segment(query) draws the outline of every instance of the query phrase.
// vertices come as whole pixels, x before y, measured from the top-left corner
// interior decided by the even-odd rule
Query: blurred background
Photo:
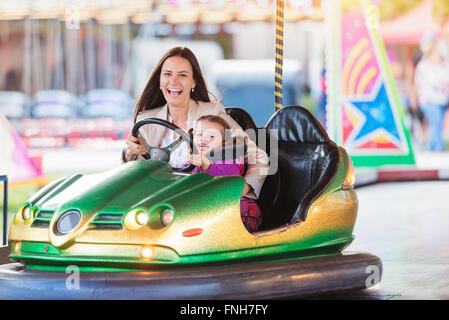
[[[120,152],[131,129],[133,109],[155,63],[166,50],[177,45],[187,46],[197,55],[211,92],[227,107],[234,106],[246,109],[253,117],[258,126],[264,126],[274,110],[275,1],[271,0],[93,0],[89,1],[49,0],[0,0],[0,113],[6,116],[8,122],[2,122],[3,134],[13,135],[23,154],[31,159],[38,177],[53,178],[78,172],[85,173],[103,171],[120,164]],[[447,44],[449,37],[449,2],[445,0],[376,0],[371,2],[378,6],[379,31],[387,48],[387,54],[399,93],[407,127],[411,131],[413,147],[418,151],[427,151],[428,121],[420,108],[416,93],[415,69],[425,50],[425,40],[431,35],[438,38],[444,59],[449,59]],[[285,5],[284,50],[284,105],[300,105],[309,109],[326,127],[325,62],[325,38],[323,4],[321,0],[286,0]],[[10,197],[18,197],[20,202],[38,186],[19,179],[16,184],[24,188],[24,194],[14,191]],[[449,117],[446,111],[442,131],[445,150],[449,149]],[[15,200],[10,199],[13,212]],[[352,1],[343,0],[349,7]]]
[[[166,50],[177,45],[189,47],[198,58],[210,91],[226,107],[234,106],[247,109],[258,126],[263,126],[274,112],[275,28],[276,0],[0,0],[0,212],[7,208],[9,224],[23,203],[41,187],[53,179],[78,173],[88,174],[105,171],[120,165],[121,151],[133,124],[133,110],[154,65]],[[406,149],[413,149],[408,167],[413,174],[422,169],[439,169],[439,180],[449,180],[449,0],[369,0],[371,12],[360,15],[373,23],[386,48],[386,59],[382,53],[382,66],[389,65],[394,82],[400,99],[395,99],[395,109],[401,116],[401,125],[408,129]],[[381,285],[370,294],[380,299],[448,299],[448,205],[444,195],[449,193],[448,181],[395,182],[356,187],[360,205],[355,230],[356,239],[349,249],[370,252],[382,258],[385,272]],[[330,0],[285,0],[284,21],[283,105],[300,105],[308,109],[329,132],[333,132],[332,122],[326,123],[326,112],[333,119],[326,94],[326,83],[329,90],[342,85],[344,77],[327,77],[326,66],[337,75],[325,58],[351,55],[350,50],[328,54],[337,47],[326,22]],[[358,41],[356,27],[365,25],[358,20],[345,18],[350,31],[340,38]],[[360,50],[357,62],[360,72],[364,67],[368,77],[367,60],[374,56]],[[345,14],[360,4],[359,0],[340,0]],[[377,101],[370,118],[382,117],[379,111],[384,105]],[[360,168],[355,161],[356,181],[363,181]],[[3,183],[4,174],[8,174],[8,189]],[[368,180],[377,172],[367,171]],[[399,166],[386,167],[394,172]],[[1,234],[4,219],[0,219]]]

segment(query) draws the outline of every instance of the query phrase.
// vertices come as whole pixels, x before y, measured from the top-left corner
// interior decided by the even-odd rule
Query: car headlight
[[[129,230],[135,230],[139,229],[145,225],[148,224],[150,218],[147,212],[144,210],[138,208],[132,210],[127,213],[124,219],[124,226]]]
[[[161,217],[161,219],[162,223],[166,226],[170,224],[173,221],[174,217],[174,212],[170,209],[166,209],[162,212]]]
[[[148,223],[149,219],[149,217],[147,213],[143,211],[141,211],[136,214],[136,222],[140,225],[144,225]]]
[[[31,209],[29,205],[25,205],[27,206],[23,207],[22,212],[22,217],[24,221],[25,219],[25,221],[31,218]]]

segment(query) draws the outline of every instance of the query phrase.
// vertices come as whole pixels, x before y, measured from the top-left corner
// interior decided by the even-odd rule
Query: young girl
[[[216,162],[209,160],[206,156],[211,152],[219,149],[225,146],[225,138],[226,130],[230,130],[229,125],[220,117],[211,115],[201,116],[198,120],[191,136],[193,141],[200,154],[190,154],[189,162],[197,167],[191,173],[200,172],[207,173],[213,176],[243,175],[244,171],[244,165],[243,160],[225,161],[225,159]],[[261,212],[255,200],[247,197],[242,197],[240,202],[241,216],[243,222],[246,228],[249,232],[253,232],[257,231],[262,221]]]

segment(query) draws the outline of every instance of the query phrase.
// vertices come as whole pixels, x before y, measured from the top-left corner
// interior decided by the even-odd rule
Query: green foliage
[[[17,212],[17,211],[22,204],[33,194],[38,190],[38,186],[26,186],[24,187],[8,188],[8,211],[11,212]],[[0,209],[3,210],[3,188],[0,188],[1,194]]]
[[[8,188],[8,225],[10,226],[12,220],[14,216],[18,211],[21,205],[33,194],[37,191],[38,187],[36,186],[25,186],[27,187]],[[3,209],[4,205],[3,200],[3,189],[4,188],[0,187],[0,246],[1,244],[2,233],[3,227]]]
[[[316,117],[317,117],[316,111],[317,107],[317,102],[315,98],[309,93],[304,93],[301,97],[299,103],[298,101],[298,105],[302,106],[308,110],[310,112]]]

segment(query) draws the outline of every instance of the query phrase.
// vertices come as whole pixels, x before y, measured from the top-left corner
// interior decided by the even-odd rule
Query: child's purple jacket
[[[213,163],[210,164],[210,168],[207,170],[203,170],[199,167],[195,167],[195,169],[191,172],[194,173],[200,172],[209,174],[213,176],[219,176],[238,175],[242,175],[244,171],[244,164],[239,164],[235,162],[231,163],[227,163],[226,164],[224,160],[219,162]]]

